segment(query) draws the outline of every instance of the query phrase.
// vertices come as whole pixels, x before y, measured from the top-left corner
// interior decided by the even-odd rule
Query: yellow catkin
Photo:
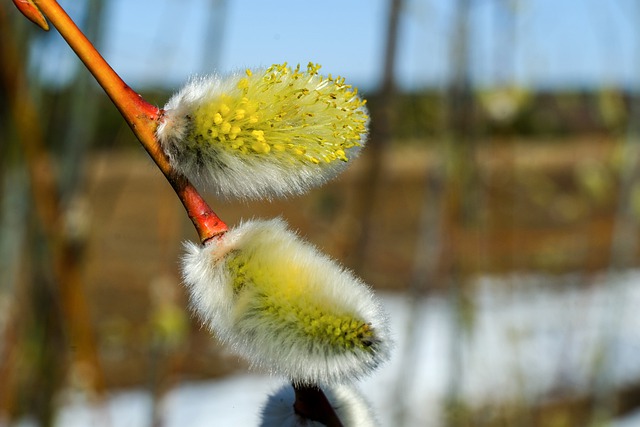
[[[301,71],[299,64],[294,70],[285,64],[273,65],[260,73],[247,70],[244,77],[238,79],[234,87],[198,107],[190,116],[193,125],[189,129],[188,140],[201,145],[215,145],[217,149],[227,150],[240,156],[265,156],[272,152],[286,154],[296,161],[308,164],[329,164],[337,161],[348,162],[348,149],[361,146],[361,135],[366,134],[368,118],[363,100],[357,95],[357,90],[344,82],[344,78],[323,77],[319,73],[320,65],[309,63],[305,72]],[[233,142],[237,137],[250,142],[242,149]]]
[[[232,279],[232,287],[235,294],[248,293],[254,295],[251,312],[263,317],[264,324],[277,324],[301,334],[301,339],[319,344],[336,352],[357,348],[368,351],[373,337],[373,331],[367,323],[353,314],[345,312],[337,312],[330,302],[307,294],[295,283],[300,273],[293,269],[274,276],[268,266],[264,267],[254,265],[242,252],[236,252],[227,259],[227,267]]]
[[[211,188],[220,195],[243,198],[268,198],[300,194],[333,178],[343,171],[359,153],[366,143],[369,119],[364,100],[358,96],[358,92],[341,77],[325,77],[319,73],[319,64],[309,63],[305,69],[298,66],[291,68],[286,63],[227,77],[209,76],[194,79],[172,97],[165,106],[156,133],[159,142],[174,169],[199,185]]]
[[[375,296],[365,283],[290,230],[281,219],[246,221],[203,246],[195,243],[186,244],[187,252],[183,258],[182,273],[194,310],[223,343],[254,366],[282,376],[295,383],[314,384],[333,384],[349,382],[369,374],[389,358],[391,348],[388,320]]]

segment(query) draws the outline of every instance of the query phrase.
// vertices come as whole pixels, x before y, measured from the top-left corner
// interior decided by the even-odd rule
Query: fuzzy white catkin
[[[309,64],[307,70],[293,69],[284,64],[263,69],[232,74],[224,77],[213,75],[194,78],[168,101],[156,132],[159,141],[174,168],[204,188],[214,190],[218,195],[248,199],[269,198],[300,194],[331,179],[343,170],[365,144],[369,119],[364,101],[357,95],[357,90],[346,84],[342,78],[323,77],[318,73],[319,65]]]
[[[387,318],[373,292],[359,279],[290,231],[282,219],[247,221],[204,246],[188,243],[182,265],[184,281],[189,291],[192,305],[203,321],[219,339],[226,343],[253,366],[281,375],[294,382],[306,384],[332,384],[350,381],[365,376],[389,358],[390,346]]]
[[[323,391],[344,427],[378,427],[379,424],[369,404],[365,399],[354,387],[346,385],[338,385],[330,387],[324,387]],[[303,419],[294,412],[293,405],[295,401],[295,394],[291,385],[285,385],[270,396],[262,410],[260,427],[320,427],[325,425],[314,421]]]

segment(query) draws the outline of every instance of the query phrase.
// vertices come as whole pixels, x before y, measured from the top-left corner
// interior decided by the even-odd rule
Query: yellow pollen
[[[270,152],[270,146],[265,142],[260,141],[256,141],[252,143],[251,148],[251,149],[257,153],[263,153],[265,154]]]
[[[249,85],[249,81],[247,78],[243,78],[239,80],[237,84],[237,87],[242,90],[247,89]]]
[[[213,96],[209,102],[200,106],[190,115],[191,127],[187,136],[195,146],[219,144],[222,149],[233,150],[237,153],[251,155],[278,152],[278,157],[271,157],[276,161],[284,160],[293,166],[296,162],[323,167],[339,161],[348,162],[352,157],[350,149],[361,146],[367,131],[368,116],[364,106],[366,101],[359,98],[357,90],[346,84],[343,77],[329,75],[325,77],[319,74],[320,64],[308,63],[306,67],[289,67],[286,63],[273,65],[259,72],[245,71],[246,76],[235,76],[235,86],[226,86],[229,90]]]
[[[264,131],[260,130],[255,130],[253,131],[252,132],[252,136],[254,136],[258,142],[265,142]]]
[[[231,147],[234,149],[237,149],[244,146],[244,140],[241,138],[233,138],[234,143],[231,143]]]

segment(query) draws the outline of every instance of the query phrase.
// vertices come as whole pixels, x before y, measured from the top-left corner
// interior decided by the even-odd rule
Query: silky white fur
[[[337,385],[329,387],[323,387],[323,391],[344,427],[375,427],[379,424],[369,404],[365,399],[354,387],[346,385]],[[293,407],[295,400],[295,394],[292,386],[287,384],[282,387],[270,396],[262,410],[260,427],[321,427],[321,423],[304,419],[295,413]]]
[[[187,243],[182,265],[184,281],[190,293],[192,305],[203,321],[214,333],[253,365],[283,376],[297,383],[332,384],[350,381],[367,375],[389,357],[390,346],[387,319],[372,291],[359,279],[290,231],[281,219],[247,221],[203,247],[192,243]],[[257,269],[274,270],[272,280],[278,280],[278,272],[295,272],[297,291],[307,296],[309,301],[323,301],[327,312],[348,312],[368,323],[373,333],[371,347],[346,349],[329,345],[304,334],[303,328],[312,321],[285,324],[277,319],[269,318],[255,308],[255,298],[260,297],[247,286],[234,294],[232,273],[227,266],[228,257],[243,250]],[[292,313],[300,307],[291,307]]]
[[[260,156],[250,155],[241,155],[218,147],[214,144],[202,145],[197,149],[184,142],[191,124],[188,118],[189,114],[199,106],[207,103],[225,93],[236,90],[235,87],[244,74],[236,73],[223,78],[218,75],[203,76],[192,78],[185,87],[172,96],[164,108],[164,114],[156,132],[159,142],[175,169],[203,188],[211,189],[218,195],[229,198],[254,199],[281,197],[303,194],[312,188],[323,184],[336,176],[346,168],[350,162],[342,161],[315,164],[310,162],[303,162],[285,152],[272,151],[267,155]],[[366,134],[362,134],[361,144],[345,150],[350,159],[356,157],[366,141]]]

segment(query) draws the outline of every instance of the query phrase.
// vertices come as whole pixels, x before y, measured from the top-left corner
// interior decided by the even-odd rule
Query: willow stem
[[[162,114],[160,109],[144,100],[140,95],[130,88],[110,66],[62,8],[55,0],[33,0],[42,13],[60,33],[108,95],[145,149],[165,176],[184,206],[198,233],[200,239],[203,243],[210,239],[227,231],[227,226],[208,205],[186,177],[179,174],[173,169],[156,138],[155,131]]]
[[[334,410],[323,391],[318,387],[314,385],[309,385],[293,384],[295,395],[294,410],[296,414],[308,420],[317,421],[329,427],[344,427]]]

